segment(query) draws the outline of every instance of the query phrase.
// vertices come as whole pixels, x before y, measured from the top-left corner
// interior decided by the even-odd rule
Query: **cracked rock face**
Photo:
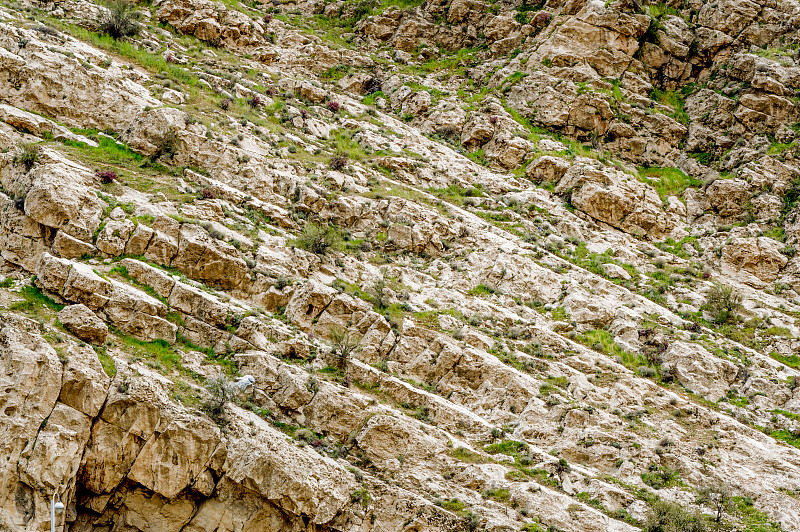
[[[0,501],[0,531],[29,532],[48,529],[50,496],[58,492],[66,507],[57,525],[70,532],[441,531],[565,531],[708,530],[785,532],[800,530],[800,231],[799,60],[795,53],[798,1],[675,2],[578,0],[515,4],[461,0],[372,5],[351,1],[235,4],[198,0],[164,0],[117,11],[88,0],[52,4],[0,4]],[[108,21],[127,22],[130,35],[100,36]]]

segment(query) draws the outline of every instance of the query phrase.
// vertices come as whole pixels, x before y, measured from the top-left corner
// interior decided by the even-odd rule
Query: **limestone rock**
[[[587,165],[573,165],[562,178],[556,187],[556,193],[570,193],[570,200],[573,206],[596,219],[635,234],[646,235],[652,238],[660,238],[668,234],[678,226],[679,220],[669,216],[663,210],[661,199],[653,188],[626,174],[607,170],[599,170]]]
[[[97,238],[96,243],[98,249],[104,253],[111,256],[118,256],[123,254],[130,239],[136,228],[135,224],[128,220],[110,220],[103,228]]]
[[[180,238],[176,256],[171,262],[166,263],[184,272],[192,278],[204,281],[210,284],[219,285],[226,289],[241,287],[245,282],[249,281],[248,270],[244,260],[239,257],[235,248],[226,242],[212,238],[207,231],[193,224],[183,224],[180,229]]]
[[[0,64],[9,74],[0,84],[8,102],[18,108],[35,112],[52,117],[72,127],[124,130],[135,114],[145,107],[158,105],[158,101],[149,95],[149,91],[140,84],[126,77],[119,67],[104,69],[95,68],[88,70],[82,66],[77,57],[70,57],[56,50],[35,30],[21,30],[8,23],[0,25],[0,33],[6,39],[18,42],[23,38],[28,44],[23,48],[14,47],[14,52],[0,47]]]
[[[59,400],[65,404],[78,410],[91,418],[96,417],[105,401],[110,380],[93,350],[87,347],[79,347],[75,346],[68,349],[66,354],[68,359],[64,369]]]
[[[86,306],[82,304],[65,306],[58,314],[59,321],[71,332],[81,339],[94,344],[102,345],[105,341],[108,332],[108,328],[102,320]]]
[[[93,233],[100,223],[100,217],[103,204],[94,192],[89,190],[88,185],[90,179],[88,170],[62,160],[35,166],[30,175],[32,184],[25,198],[25,214],[40,224],[64,231],[70,235],[84,241],[90,241]]]
[[[546,181],[553,183],[557,183],[570,167],[569,163],[565,160],[560,158],[549,156],[540,156],[529,164],[526,170],[526,175],[535,182],[540,183]]]
[[[35,271],[37,262],[40,255],[49,249],[49,243],[53,237],[54,230],[41,225],[26,215],[13,202],[9,201],[0,206],[0,252],[4,260],[22,267],[28,271]]]
[[[147,156],[172,155],[179,147],[179,132],[187,126],[188,115],[182,111],[167,107],[145,110],[137,114],[126,131],[123,138],[133,150]]]
[[[770,282],[778,278],[781,270],[787,263],[789,259],[781,251],[781,245],[776,241],[767,237],[760,237],[756,238],[735,238],[723,248],[722,262],[723,268],[735,272],[742,271],[751,274],[761,281]]]
[[[0,419],[4,434],[0,441],[0,450],[7,459],[0,465],[2,484],[0,495],[4,511],[0,512],[0,527],[11,530],[22,529],[27,526],[43,528],[49,517],[49,502],[37,489],[64,489],[71,486],[70,478],[79,462],[80,440],[66,438],[59,442],[73,450],[69,455],[64,452],[66,447],[54,448],[52,444],[59,438],[59,429],[51,430],[48,446],[38,456],[46,457],[53,468],[49,470],[28,458],[40,428],[56,406],[62,378],[62,366],[54,349],[37,334],[38,324],[31,320],[5,312],[0,318],[0,377],[4,391]],[[79,412],[63,404],[59,409],[59,417],[67,423]],[[35,482],[35,487],[21,482],[18,474],[19,466],[24,458],[30,482]],[[73,435],[82,436],[84,426],[77,415],[78,430]]]
[[[677,378],[690,389],[708,399],[715,401],[726,395],[729,385],[735,380],[737,373],[737,367],[730,362],[713,356],[701,346],[684,342],[673,342],[662,356],[663,362],[674,371]]]
[[[204,469],[220,442],[219,429],[209,420],[197,417],[186,417],[172,420],[160,433],[148,440],[137,456],[128,475],[133,480],[167,498],[173,498],[194,481]]]
[[[707,187],[706,194],[710,203],[719,215],[725,217],[734,216],[738,216],[742,214],[746,202],[750,197],[750,185],[744,181],[739,179],[718,179]]]
[[[258,493],[267,500],[272,501],[289,513],[306,515],[312,523],[322,524],[330,521],[350,503],[350,496],[358,487],[354,477],[339,464],[310,450],[296,447],[289,443],[280,432],[253,415],[249,417],[259,429],[256,436],[236,440],[228,447],[227,458],[224,467],[229,478],[245,487]]]

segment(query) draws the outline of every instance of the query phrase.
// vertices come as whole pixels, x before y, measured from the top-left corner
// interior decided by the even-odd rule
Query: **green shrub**
[[[731,286],[727,285],[715,284],[708,292],[706,301],[703,307],[710,315],[713,321],[718,324],[723,324],[732,321],[735,316],[735,312],[741,307],[742,297]]]
[[[206,387],[211,397],[201,405],[201,409],[214,420],[218,423],[225,421],[225,404],[234,399],[234,388],[224,375],[207,381]]]
[[[30,171],[39,158],[40,154],[39,146],[33,143],[22,143],[18,145],[20,152],[13,159],[14,163],[22,165],[27,171]]]
[[[108,6],[109,11],[98,26],[99,33],[108,35],[116,40],[125,37],[134,36],[139,33],[140,27],[138,20],[140,13],[134,9],[134,5],[124,0],[113,0]]]
[[[644,483],[655,489],[660,489],[672,486],[679,482],[679,473],[676,471],[664,466],[657,466],[653,463],[647,472],[641,474],[641,477]]]
[[[340,241],[340,236],[337,230],[331,226],[308,223],[304,228],[301,234],[294,242],[297,247],[316,254],[325,254],[328,249],[336,244]]]
[[[370,290],[371,299],[376,311],[382,311],[388,308],[388,295],[385,277],[379,278]]]
[[[643,532],[705,532],[710,529],[704,520],[698,515],[677,504],[664,501],[658,500],[653,505],[645,520],[643,528]]]
[[[355,491],[351,494],[351,503],[361,503],[364,508],[368,507],[372,498],[370,494],[364,486],[360,489]]]
[[[339,369],[346,370],[348,362],[359,346],[360,340],[356,335],[352,335],[348,329],[341,327],[333,327],[329,330],[332,342],[332,353],[336,358],[339,365]]]

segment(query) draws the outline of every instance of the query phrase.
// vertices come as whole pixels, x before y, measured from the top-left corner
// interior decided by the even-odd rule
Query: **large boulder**
[[[693,391],[709,400],[714,401],[726,395],[729,386],[736,380],[738,369],[733,363],[713,355],[704,348],[694,343],[677,341],[671,343],[669,347],[662,355],[663,364],[672,370],[678,380]]]
[[[635,177],[614,169],[596,166],[588,162],[572,165],[555,188],[555,193],[568,195],[572,206],[594,218],[631,234],[653,238],[661,238],[671,233],[682,222],[679,218],[664,211],[663,203],[659,195],[653,187],[640,181]]]
[[[570,167],[570,163],[566,160],[561,158],[550,156],[541,156],[531,162],[526,169],[526,176],[530,179],[537,183],[541,183],[545,181],[552,183],[557,183]]]
[[[190,277],[214,285],[218,285],[225,289],[242,288],[245,283],[249,281],[248,268],[243,259],[239,257],[236,248],[224,241],[211,237],[205,229],[193,224],[182,224],[180,230],[180,239],[176,256],[171,262],[171,266],[180,270]]]
[[[717,179],[706,188],[706,193],[709,202],[713,208],[722,217],[739,216],[743,213],[744,206],[750,198],[750,186],[746,181],[739,179]]]
[[[16,206],[14,202],[10,201],[0,205],[0,255],[4,260],[17,265],[31,272],[36,270],[36,266],[39,256],[49,249],[49,244],[53,238],[54,229],[43,226],[28,216]]]
[[[108,327],[96,314],[83,304],[67,306],[58,313],[58,318],[65,328],[81,339],[91,343],[101,345],[105,342],[108,332]]]
[[[207,418],[195,415],[183,415],[177,417],[150,439],[142,448],[128,473],[129,478],[169,499],[176,497],[181,491],[196,480],[205,469],[206,465],[220,442],[220,432],[218,427]]]
[[[242,12],[235,9],[227,9],[224,4],[205,0],[171,0],[160,3],[155,15],[160,22],[164,22],[172,26],[180,33],[194,36],[200,40],[234,49],[264,44],[264,23],[260,20],[252,19]]]
[[[153,156],[170,155],[176,151],[179,144],[178,133],[187,126],[189,119],[189,114],[174,108],[163,107],[155,109],[145,110],[137,114],[121,138],[135,151],[146,156]]]
[[[60,393],[62,378],[62,365],[55,350],[37,333],[41,330],[35,321],[6,312],[0,315],[0,386],[4,391],[0,399],[0,453],[4,458],[0,464],[0,529],[9,530],[43,530],[49,519],[49,502],[45,494],[57,489],[61,492],[70,485],[68,474],[72,472],[73,460],[81,461],[76,442],[62,441],[63,447],[50,456],[51,472],[39,480],[35,477],[34,465],[28,460],[22,465],[25,450],[33,447],[40,429],[53,412]],[[54,426],[58,426],[77,411],[63,404],[59,415],[53,418]],[[19,474],[26,470],[29,484],[21,481]],[[47,449],[54,450],[49,444]]]
[[[127,77],[126,71],[115,65],[108,68],[85,68],[83,58],[94,55],[93,59],[99,63],[105,59],[105,55],[73,39],[62,41],[60,48],[54,48],[44,35],[36,30],[19,28],[10,23],[2,23],[0,30],[4,42],[26,42],[26,46],[0,47],[0,70],[7,72],[0,80],[0,91],[7,102],[19,108],[42,114],[72,127],[123,130],[138,112],[147,106],[156,106],[160,103],[151,96],[149,90]]]
[[[322,524],[330,521],[350,504],[350,496],[359,486],[353,475],[331,458],[321,456],[308,448],[299,448],[288,440],[285,436],[271,425],[253,414],[249,414],[248,418],[255,428],[250,437],[238,439],[229,444],[224,468],[228,478],[277,505],[290,514],[307,516],[311,523]]]
[[[42,253],[37,264],[37,284],[46,291],[56,294],[69,302],[80,303],[103,316],[126,333],[142,341],[165,340],[171,343],[175,341],[178,326],[164,319],[167,315],[167,307],[164,303],[140,290],[114,280],[105,279],[92,270],[87,264],[54,257],[47,253]]]
[[[100,226],[103,203],[94,191],[90,190],[93,178],[88,169],[57,156],[42,164],[36,165],[30,173],[31,184],[24,201],[25,214],[40,224],[61,230],[80,240],[91,242],[94,231]]]
[[[781,251],[782,245],[769,237],[759,237],[755,238],[734,238],[723,247],[722,258],[722,273],[745,273],[745,280],[749,280],[752,276],[763,282],[772,282],[778,278],[782,268],[787,264],[788,259]]]
[[[96,417],[104,404],[111,379],[107,375],[94,350],[87,346],[70,345],[65,351],[67,362],[64,369],[59,400],[92,418]]]

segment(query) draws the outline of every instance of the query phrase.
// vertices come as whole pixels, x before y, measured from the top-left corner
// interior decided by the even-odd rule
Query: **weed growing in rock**
[[[96,346],[95,350],[97,354],[99,360],[104,371],[109,377],[114,378],[116,374],[116,365],[114,360],[107,352],[105,348],[97,348]]]
[[[386,282],[385,278],[381,277],[372,287],[370,291],[372,298],[372,303],[377,311],[384,311],[388,306],[388,296]]]
[[[20,311],[35,315],[46,308],[53,312],[57,312],[63,309],[64,305],[58,303],[51,298],[42,293],[37,287],[29,285],[22,288],[19,293],[24,299],[14,303],[10,306],[10,310],[15,311]]]
[[[356,503],[360,502],[365,508],[369,506],[372,497],[369,493],[366,488],[362,488],[357,490],[351,494],[351,502]]]

